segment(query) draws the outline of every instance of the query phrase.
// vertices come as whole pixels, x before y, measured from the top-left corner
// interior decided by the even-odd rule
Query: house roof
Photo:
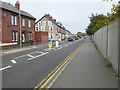
[[[19,13],[19,10],[12,5],[12,4],[4,2],[0,0],[0,4],[1,2],[0,8],[11,11],[17,13]],[[22,10],[20,10],[22,15],[35,19],[36,19],[36,18],[27,12],[26,12]]]
[[[71,34],[72,33],[68,30],[64,30],[66,31]]]
[[[58,24],[48,17],[44,15],[44,16],[35,23],[36,24],[44,18],[44,17],[51,21],[56,25],[58,26]]]

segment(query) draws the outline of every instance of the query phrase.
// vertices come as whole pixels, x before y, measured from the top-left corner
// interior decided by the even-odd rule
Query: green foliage
[[[107,24],[108,24],[116,19],[120,17],[120,6],[116,5],[116,7],[113,3],[113,6],[111,10],[111,14],[109,13],[107,13],[107,16],[106,16],[102,14],[97,15],[96,13],[96,15],[92,14],[90,18],[90,23],[86,30],[86,33],[89,35],[94,35],[94,33]]]
[[[112,68],[112,64],[107,60],[106,59],[105,66],[111,68]]]

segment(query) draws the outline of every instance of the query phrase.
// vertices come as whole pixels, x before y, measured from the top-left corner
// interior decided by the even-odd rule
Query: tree
[[[96,26],[97,22],[105,19],[105,16],[102,14],[97,15],[96,13],[96,15],[92,14],[90,18],[90,23],[86,30],[86,33],[89,35],[93,35],[96,30],[92,28],[94,28]]]
[[[82,33],[80,31],[79,33],[78,31],[77,36],[80,37]]]

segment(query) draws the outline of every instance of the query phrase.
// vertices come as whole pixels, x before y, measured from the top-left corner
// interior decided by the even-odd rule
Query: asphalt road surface
[[[41,81],[51,72],[55,69],[55,67],[59,65],[62,61],[85,41],[85,39],[80,39],[82,40],[74,40],[76,41],[62,43],[59,48],[54,48],[50,50],[49,51],[48,47],[44,47],[37,49],[26,51],[9,55],[3,56],[2,57],[2,65],[3,63],[1,70],[0,68],[0,72],[2,72],[2,88],[33,88]]]

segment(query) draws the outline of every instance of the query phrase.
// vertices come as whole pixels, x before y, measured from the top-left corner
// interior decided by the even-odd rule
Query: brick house
[[[18,43],[20,42],[20,38],[19,23],[19,9],[20,9],[19,7],[20,5],[18,1],[16,2],[15,6],[14,6],[9,3],[5,3],[7,2],[0,1],[1,4],[2,2],[2,5],[0,7],[1,17],[0,15],[1,20],[0,18],[1,22],[0,20],[1,24],[0,25],[1,25],[0,36],[2,39],[1,38],[1,43]],[[21,14],[21,31],[22,43],[27,43],[31,40],[33,40],[34,42],[35,38],[35,20],[37,19],[30,14],[24,11],[20,10]]]
[[[61,41],[61,31],[65,31],[64,30],[58,23],[57,21],[56,23],[56,19],[53,19],[52,16],[48,15],[50,14],[45,14],[41,19],[36,22],[36,24],[35,29],[36,33],[40,32],[38,33],[42,32],[40,33],[48,33],[48,37],[45,39],[41,39],[47,41],[51,40],[56,41],[57,40]],[[36,34],[36,37],[41,36],[39,34]]]

